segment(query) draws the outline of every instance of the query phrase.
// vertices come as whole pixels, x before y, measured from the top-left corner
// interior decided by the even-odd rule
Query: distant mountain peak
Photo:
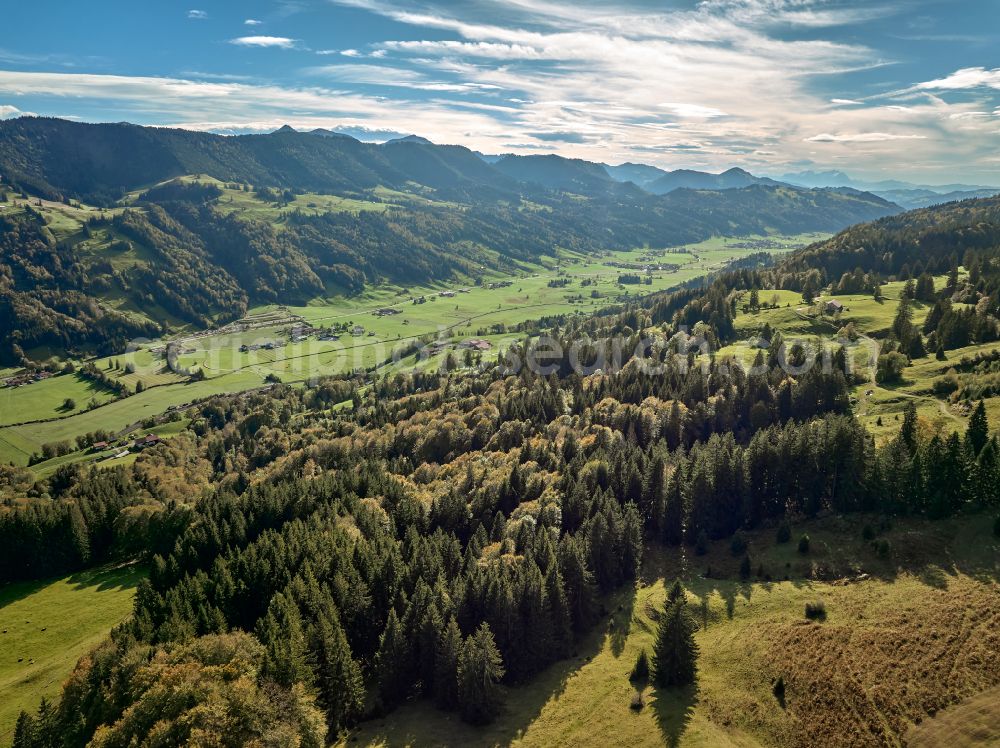
[[[426,145],[433,145],[433,142],[424,137],[413,134],[389,140],[385,142],[386,145],[400,143],[414,143]]]
[[[323,128],[317,128],[310,131],[309,134],[317,135],[322,137],[346,139],[361,142],[356,138],[349,134]]]
[[[290,125],[286,124],[274,132],[277,133],[296,133],[299,132],[290,126]]]

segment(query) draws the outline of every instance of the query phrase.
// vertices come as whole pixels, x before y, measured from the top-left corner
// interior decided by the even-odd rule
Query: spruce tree
[[[498,713],[501,705],[499,682],[505,674],[502,657],[496,646],[492,631],[484,620],[474,635],[470,635],[463,645],[459,658],[457,671],[458,689],[458,699],[463,719],[473,724],[486,724],[492,721]]]
[[[684,527],[684,499],[682,491],[682,484],[679,466],[673,470],[668,480],[664,504],[665,503],[661,528],[662,537],[665,542],[671,545],[679,545],[683,539]]]
[[[266,649],[264,668],[265,675],[279,684],[288,687],[297,682],[310,683],[312,674],[307,662],[307,646],[300,612],[294,601],[279,592],[271,601],[267,612],[258,627],[258,637]]]
[[[353,657],[346,637],[338,619],[322,616],[316,624],[316,683],[321,701],[325,708],[330,729],[333,733],[350,724],[361,715],[364,707],[365,691],[360,667]]]
[[[633,579],[637,577],[641,565],[643,549],[643,523],[636,504],[630,502],[625,506],[622,529],[622,571],[626,579]]]
[[[647,654],[645,649],[642,649],[630,674],[630,680],[636,682],[644,682],[648,680],[649,676],[649,663]]]
[[[694,638],[697,624],[682,598],[675,602],[669,603],[660,621],[654,647],[653,662],[654,682],[661,687],[685,686],[694,683],[697,667],[698,648]]]
[[[989,427],[983,399],[979,401],[970,418],[966,433],[966,440],[970,448],[973,457],[977,457],[989,439]]]
[[[549,614],[551,619],[552,651],[554,659],[560,659],[569,655],[573,640],[572,618],[567,597],[561,575],[557,566],[553,563],[545,577],[545,585]]]
[[[33,717],[27,712],[22,710],[17,719],[14,732],[12,748],[33,748],[37,745],[35,723]]]
[[[404,636],[402,628],[394,609],[390,609],[385,628],[381,637],[375,663],[378,692],[384,706],[389,707],[396,705],[405,699],[408,694],[410,685],[407,679],[409,668],[410,647]]]
[[[596,593],[593,575],[587,565],[583,552],[581,540],[573,536],[565,535],[559,545],[559,565],[572,618],[574,631],[583,632],[590,628],[596,616]]]
[[[458,705],[458,686],[457,675],[459,659],[463,645],[461,633],[456,620],[452,615],[447,625],[439,634],[435,663],[434,694],[437,703],[441,708],[452,709]]]

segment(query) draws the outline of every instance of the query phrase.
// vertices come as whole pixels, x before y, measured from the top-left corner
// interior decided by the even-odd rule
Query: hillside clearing
[[[646,578],[637,588],[615,597],[610,614],[572,659],[549,668],[528,685],[508,690],[505,712],[495,724],[477,730],[423,703],[410,704],[387,721],[365,722],[355,735],[358,745],[675,746],[867,746],[898,745],[913,723],[939,724],[926,718],[969,697],[979,713],[986,705],[975,697],[1000,684],[1000,664],[994,655],[1000,644],[1000,593],[997,543],[984,516],[944,523],[902,522],[881,536],[892,545],[891,558],[880,558],[861,536],[864,517],[830,518],[794,529],[807,530],[813,541],[810,557],[799,556],[793,544],[775,545],[772,529],[750,534],[750,554],[755,564],[788,581],[736,582],[738,561],[721,542],[702,558],[675,551],[653,553],[644,565]],[[644,686],[645,707],[638,712],[629,708],[633,688],[627,677],[641,649],[651,654],[657,616],[665,597],[665,582],[679,575],[688,590],[690,606],[703,628],[696,637],[701,651],[696,689],[666,692]],[[805,603],[823,599],[830,616],[824,623],[811,623],[803,615]],[[787,683],[784,710],[771,692],[778,675]],[[961,736],[959,720],[948,720],[947,734]]]
[[[0,739],[8,741],[20,710],[34,711],[42,697],[53,699],[58,697],[62,683],[78,660],[105,637],[111,629],[130,614],[135,587],[146,572],[139,567],[133,565],[82,572],[56,580],[10,584],[0,590],[0,700]]]

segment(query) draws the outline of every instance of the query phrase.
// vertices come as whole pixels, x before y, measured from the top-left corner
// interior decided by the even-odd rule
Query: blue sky
[[[223,2],[195,0],[185,2],[13,3],[4,8],[0,38],[0,118],[32,113],[101,121],[129,121],[232,133],[269,130],[286,123],[299,128],[332,127],[375,139],[408,132],[489,152],[556,153],[613,163],[639,161],[666,167],[722,169],[737,165],[756,172],[839,169],[861,178],[1000,184],[1000,0],[504,0],[304,0]]]

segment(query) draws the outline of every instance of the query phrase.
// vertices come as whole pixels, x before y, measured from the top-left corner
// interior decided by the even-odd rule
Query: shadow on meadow
[[[69,584],[72,590],[76,591],[94,587],[98,591],[105,591],[115,589],[134,589],[145,575],[145,569],[141,566],[135,563],[109,566],[77,572],[67,577],[61,576],[47,579],[24,582],[14,582],[0,587],[0,608],[27,598],[49,586],[63,580]]]
[[[650,703],[656,722],[663,734],[664,744],[670,748],[679,745],[681,738],[691,722],[698,699],[697,685],[680,688],[666,689],[656,689]]]
[[[488,726],[472,726],[462,721],[457,713],[438,710],[428,698],[415,700],[383,717],[363,722],[342,745],[401,746],[454,746],[491,748],[495,746],[506,746],[519,739],[538,718],[547,704],[564,693],[570,679],[602,652],[607,642],[617,658],[621,653],[630,630],[636,598],[635,585],[626,585],[623,589],[605,599],[602,608],[605,612],[591,631],[576,646],[570,657],[552,664],[527,682],[504,689],[504,705],[498,718]]]

